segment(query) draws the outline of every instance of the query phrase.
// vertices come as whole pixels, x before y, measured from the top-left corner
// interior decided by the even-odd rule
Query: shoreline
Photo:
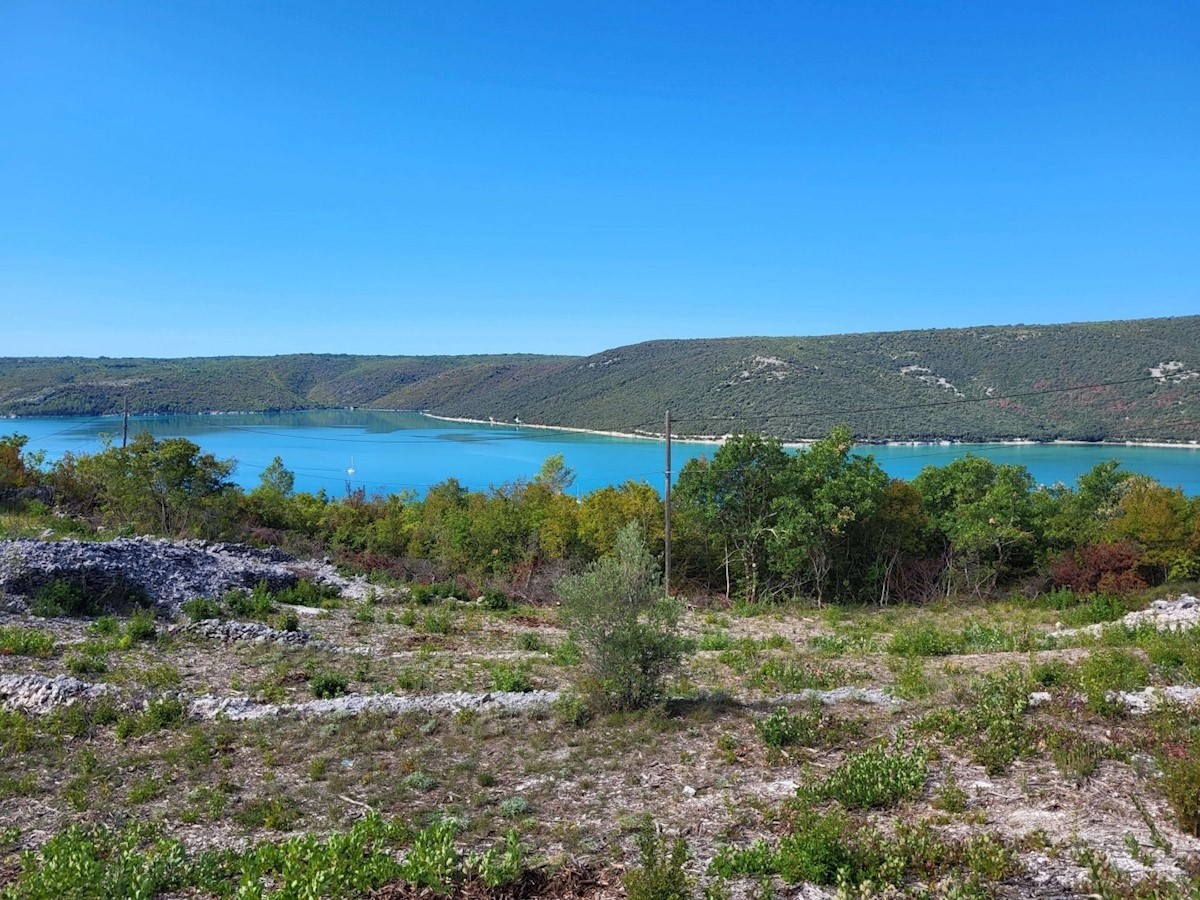
[[[431,420],[464,424],[510,428],[523,428],[635,440],[664,441],[662,433],[617,431],[526,423],[501,422],[491,419],[439,415],[423,410],[364,407],[310,407],[297,409],[260,411],[236,410],[219,411],[213,410],[196,413],[154,413],[130,415],[130,420],[171,416],[208,416],[212,417],[262,415],[331,411],[412,413]],[[1047,446],[1116,447],[1165,449],[1200,450],[1200,440],[1174,442],[1130,440],[1113,440],[1091,441],[1072,439],[1057,439],[1046,441],[1023,439],[968,441],[943,439],[939,440],[894,440],[857,442],[854,446],[861,447]],[[673,436],[671,443],[722,446],[733,434]],[[7,421],[18,422],[24,419],[77,419],[82,420],[121,419],[120,412],[93,416],[28,416],[6,415],[0,418]],[[814,438],[796,441],[784,441],[783,446],[789,449],[807,448],[821,438]]]
[[[1135,447],[1200,450],[1200,440],[1174,443],[1130,440],[1119,441],[1115,440],[1091,441],[1064,439],[1041,441],[1026,439],[1008,439],[988,441],[933,440],[929,441],[909,440],[865,441],[856,443],[855,447],[890,447],[911,446],[918,447],[989,446],[1047,446],[1062,445],[1092,447]],[[433,420],[477,425],[516,428],[534,428],[544,430],[663,442],[663,434],[611,431],[563,426],[555,426],[527,423],[512,423],[478,418],[442,416],[425,411],[416,411],[422,416]],[[723,445],[731,435],[672,437],[672,443],[683,443]],[[800,441],[783,442],[784,448],[806,448],[817,442],[819,437]],[[400,412],[413,412],[408,410],[392,410]]]

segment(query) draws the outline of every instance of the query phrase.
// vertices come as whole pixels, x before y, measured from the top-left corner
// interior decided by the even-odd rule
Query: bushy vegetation
[[[24,852],[16,878],[0,891],[5,900],[48,900],[67,897],[92,897],[105,900],[200,892],[208,896],[269,897],[359,897],[398,880],[440,894],[449,894],[458,883],[474,880],[494,889],[516,880],[525,870],[524,848],[515,832],[510,832],[503,845],[480,854],[461,854],[453,842],[459,826],[447,819],[414,834],[406,823],[384,819],[372,812],[345,831],[321,838],[309,834],[277,843],[257,843],[244,850],[213,850],[192,856],[178,840],[159,836],[150,825],[133,825],[123,830],[72,825],[52,837],[38,852]],[[404,860],[398,862],[394,850],[408,846]]]
[[[557,589],[562,599],[562,618],[581,649],[582,663],[587,672],[586,687],[594,703],[601,708],[634,708],[648,704],[660,696],[663,678],[678,665],[687,644],[678,633],[679,605],[665,596],[657,566],[643,543],[637,523],[631,523],[618,533],[614,553],[595,562],[584,573],[561,580]]]
[[[1076,487],[1037,488],[1026,469],[970,456],[923,470],[912,483],[889,479],[870,456],[855,454],[850,429],[841,426],[803,452],[790,453],[774,439],[745,434],[727,441],[711,458],[689,461],[674,490],[673,587],[687,585],[725,595],[750,606],[776,598],[808,597],[814,602],[925,602],[947,596],[988,596],[1015,588],[1050,593],[1068,625],[1119,618],[1124,600],[1151,584],[1200,576],[1200,501],[1105,462],[1079,478]],[[548,602],[562,573],[613,554],[620,531],[637,521],[640,538],[653,557],[662,551],[662,503],[650,485],[631,482],[573,498],[565,490],[574,476],[559,457],[551,457],[535,479],[470,492],[452,478],[431,488],[423,499],[409,493],[369,497],[359,489],[339,498],[293,491],[294,479],[278,458],[264,471],[259,486],[245,493],[227,480],[233,463],[217,460],[186,440],[139,436],[126,448],[109,447],[93,455],[68,456],[46,471],[35,467],[11,438],[7,478],[50,487],[61,510],[103,522],[109,529],[265,541],[306,554],[328,552],[350,568],[393,583],[406,582],[412,602],[424,606],[451,599],[502,611],[522,601]],[[1029,646],[1028,635],[995,632],[978,625],[973,633],[898,634],[894,651],[923,655]],[[45,586],[34,607],[48,615],[90,615],[138,604],[135,596],[95,596],[67,579]],[[322,588],[305,581],[269,598],[263,589],[221,601],[227,614],[267,619],[272,602],[324,607],[331,601]],[[212,616],[213,607],[190,604],[189,616]]]

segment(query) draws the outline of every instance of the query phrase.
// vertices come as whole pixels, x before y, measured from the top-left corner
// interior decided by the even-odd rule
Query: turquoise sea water
[[[263,468],[278,454],[296,474],[296,489],[342,494],[348,481],[370,493],[412,489],[422,494],[428,487],[452,476],[473,490],[534,476],[546,457],[560,452],[577,474],[574,490],[582,493],[630,479],[643,480],[662,490],[664,462],[662,442],[508,426],[492,426],[438,421],[413,413],[360,410],[326,410],[290,413],[136,417],[130,420],[130,432],[149,431],[160,437],[186,437],[220,458],[236,459],[235,481],[248,488],[255,485]],[[1024,445],[956,444],[870,446],[858,451],[871,454],[893,477],[912,478],[926,465],[943,465],[967,452],[1027,467],[1040,484],[1069,483],[1099,462],[1115,458],[1128,470],[1146,474],[1192,495],[1200,495],[1200,447],[1164,448],[1111,445]],[[30,436],[29,450],[45,450],[52,461],[67,451],[94,452],[102,448],[105,434],[120,443],[120,418],[30,418],[0,422],[0,433],[16,432]],[[674,443],[673,468],[677,473],[688,459],[715,451],[715,444]]]

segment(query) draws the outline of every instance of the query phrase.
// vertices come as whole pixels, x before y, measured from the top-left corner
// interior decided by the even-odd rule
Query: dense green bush
[[[680,606],[665,597],[656,564],[644,545],[637,523],[631,523],[618,533],[615,552],[591,565],[583,574],[562,579],[557,587],[562,600],[562,618],[580,649],[587,676],[583,686],[594,703],[603,708],[632,708],[646,705],[661,696],[663,678],[677,667],[687,645],[678,632]]]
[[[891,807],[920,793],[927,779],[927,753],[921,748],[906,749],[902,737],[898,736],[892,744],[882,743],[857,753],[852,753],[814,788],[808,789],[815,798],[836,800],[849,809],[869,809]]]
[[[652,820],[647,816],[643,821],[637,835],[637,844],[639,852],[639,865],[629,870],[622,880],[629,900],[689,900],[692,896],[692,883],[683,868],[688,858],[688,845],[682,837],[670,839],[665,835],[659,835]]]

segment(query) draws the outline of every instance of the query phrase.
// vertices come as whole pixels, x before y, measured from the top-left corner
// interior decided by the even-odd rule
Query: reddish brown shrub
[[[1130,541],[1086,545],[1065,553],[1051,564],[1051,576],[1055,585],[1068,588],[1077,594],[1084,595],[1099,591],[1106,594],[1124,594],[1146,587],[1146,583],[1139,570],[1141,562],[1140,554]]]

